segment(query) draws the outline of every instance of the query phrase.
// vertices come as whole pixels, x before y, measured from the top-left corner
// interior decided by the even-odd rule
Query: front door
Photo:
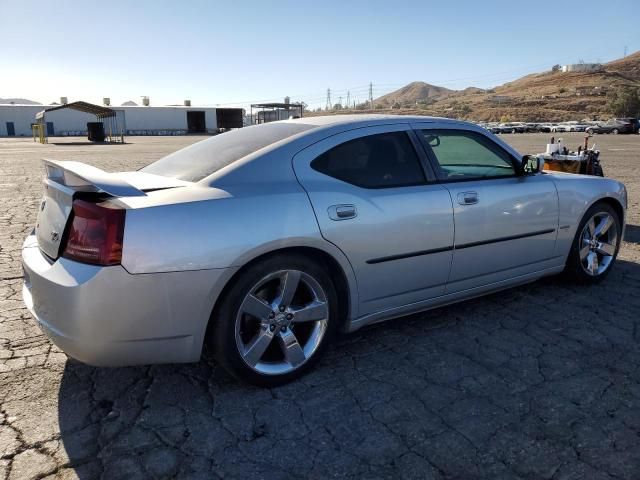
[[[10,136],[15,136],[15,129],[14,122],[6,122],[7,135]]]
[[[294,168],[297,176],[309,195],[323,237],[337,246],[345,253],[352,265],[357,278],[359,298],[359,316],[403,306],[444,294],[452,258],[453,232],[452,205],[448,190],[425,176],[423,152],[416,150],[419,146],[413,132],[405,124],[379,126],[358,129],[332,136],[305,149],[294,157]]]
[[[515,158],[489,137],[481,133],[466,130],[425,128],[417,131],[432,161],[442,184],[450,193],[453,205],[455,222],[455,242],[452,266],[447,288],[447,294],[513,278],[557,265],[558,261],[554,256],[559,214],[557,192],[553,181],[545,175],[518,176]]]

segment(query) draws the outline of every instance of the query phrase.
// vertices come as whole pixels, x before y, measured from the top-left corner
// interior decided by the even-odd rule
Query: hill
[[[456,92],[443,87],[433,85],[423,82],[415,81],[395,91],[380,97],[375,100],[376,103],[389,106],[395,105],[408,106],[413,106],[417,103],[446,98]]]
[[[607,93],[624,86],[640,88],[640,51],[619,59],[603,64],[601,70],[585,72],[573,72],[549,71],[527,75],[521,78],[487,90],[471,87],[458,91],[421,82],[413,82],[400,89],[374,100],[375,112],[431,115],[482,121],[556,121],[610,118],[612,113],[607,110]],[[372,110],[355,110],[370,113]]]
[[[0,98],[0,104],[13,104],[34,105],[41,105],[41,103],[21,98]]]

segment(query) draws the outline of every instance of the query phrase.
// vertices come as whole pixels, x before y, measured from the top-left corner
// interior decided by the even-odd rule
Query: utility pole
[[[342,96],[339,96],[338,103],[340,106],[341,109],[342,107]]]
[[[369,101],[371,110],[375,109],[374,108],[373,101],[373,87],[372,82],[370,82],[369,89]]]
[[[329,87],[327,90],[327,92],[326,105],[325,110],[329,111],[332,107],[331,102],[331,92]]]
[[[347,108],[350,108],[350,91],[347,92],[347,97],[346,102]]]
[[[624,57],[628,56],[627,55],[627,47],[625,44],[624,51]]]

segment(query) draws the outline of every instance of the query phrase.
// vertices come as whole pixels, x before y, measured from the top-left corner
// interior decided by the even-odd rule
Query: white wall
[[[131,106],[129,107],[118,107],[115,109],[124,111],[126,126],[126,130],[187,130],[187,111],[204,111],[207,131],[212,132],[217,128],[216,117],[216,108],[182,107],[153,107]]]
[[[5,105],[0,105],[0,136],[6,136],[7,134],[6,122],[13,122],[14,124],[16,136],[32,136],[30,123],[35,123],[35,115],[45,107],[41,106],[27,106]]]
[[[154,107],[123,106],[119,107],[111,107],[117,112],[120,122],[127,131],[139,131],[148,134],[187,133],[187,111],[204,111],[207,132],[212,133],[217,129],[216,114],[216,108],[182,107]],[[36,122],[35,117],[37,113],[52,106],[34,105],[0,105],[0,136],[7,136],[6,122],[14,122],[16,136],[32,136],[31,124]],[[45,122],[54,122],[54,135],[85,134],[87,122],[97,122],[95,115],[85,113],[70,109],[63,109],[45,113]]]

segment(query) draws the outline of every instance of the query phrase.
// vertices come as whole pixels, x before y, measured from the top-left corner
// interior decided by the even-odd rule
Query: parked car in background
[[[614,119],[607,122],[589,126],[586,130],[587,133],[592,134],[628,134],[637,132],[636,127],[631,120]]]
[[[626,118],[617,118],[615,119],[616,121],[626,123],[631,125],[632,131],[631,133],[635,133],[636,134],[640,133],[640,120],[637,118],[628,117]]]
[[[578,123],[576,124],[570,124],[569,127],[569,131],[572,132],[585,132],[587,128],[588,128],[592,125]]]
[[[503,123],[499,124],[498,129],[499,127],[499,133],[526,133],[526,126],[522,123],[518,123],[510,122],[508,123]]]
[[[24,271],[23,300],[43,331],[65,352],[83,362],[100,366],[116,366],[199,361],[204,344],[209,345],[221,365],[237,377],[265,387],[293,380],[315,365],[337,330],[354,331],[366,325],[492,293],[564,271],[579,283],[596,284],[608,274],[616,259],[624,227],[627,195],[623,184],[610,178],[543,172],[540,158],[519,155],[511,146],[476,125],[459,121],[418,116],[344,115],[280,121],[230,131],[184,148],[135,172],[109,173],[83,163],[45,160],[44,195],[39,207],[35,230],[26,238],[21,252]]]
[[[554,125],[550,123],[542,123],[538,125],[538,131],[544,133],[550,133],[551,131],[551,127]]]
[[[557,132],[566,132],[570,131],[568,126],[564,124],[555,124],[557,125],[552,125],[550,128],[550,132],[556,133]]]

